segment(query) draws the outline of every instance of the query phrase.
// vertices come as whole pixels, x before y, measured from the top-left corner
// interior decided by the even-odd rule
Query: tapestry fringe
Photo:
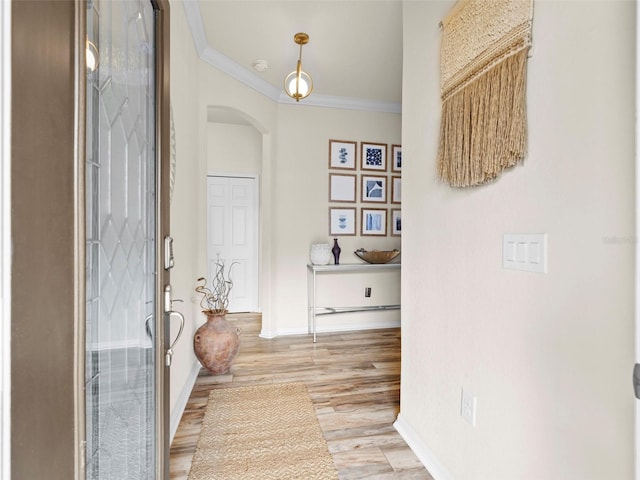
[[[527,48],[506,58],[451,95],[443,99],[438,160],[438,174],[441,179],[454,187],[465,187],[479,185],[493,181],[505,169],[522,162],[526,155],[527,143],[526,98],[526,76],[528,52]]]

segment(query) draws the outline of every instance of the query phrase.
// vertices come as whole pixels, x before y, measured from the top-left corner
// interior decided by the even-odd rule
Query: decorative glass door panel
[[[157,277],[156,266],[156,188],[155,39],[154,10],[149,0],[89,0],[87,14],[88,38],[96,48],[99,66],[87,76],[86,243],[86,471],[86,479],[151,479],[155,477],[156,450],[156,390],[154,333]]]

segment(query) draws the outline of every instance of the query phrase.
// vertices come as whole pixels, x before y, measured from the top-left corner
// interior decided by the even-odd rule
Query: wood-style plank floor
[[[229,375],[213,376],[202,368],[190,397],[172,444],[170,454],[170,479],[175,480],[187,480],[210,390],[214,389],[253,384],[301,381],[305,383],[311,395],[321,427],[341,480],[369,478],[382,479],[433,479],[392,426],[399,411],[400,359],[400,329],[390,329],[318,335],[318,341],[314,345],[310,336],[290,336],[267,340],[259,337],[260,316],[255,314],[227,315],[230,321],[242,329],[240,350]]]

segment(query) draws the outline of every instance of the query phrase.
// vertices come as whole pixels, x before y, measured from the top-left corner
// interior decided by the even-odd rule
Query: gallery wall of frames
[[[356,235],[369,236],[401,236],[401,187],[402,153],[401,145],[389,145],[381,143],[363,141],[335,140],[331,139],[329,144],[328,180],[329,212],[329,236],[352,236]]]

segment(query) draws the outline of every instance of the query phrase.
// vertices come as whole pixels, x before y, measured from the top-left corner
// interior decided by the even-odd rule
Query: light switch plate
[[[504,269],[517,270],[542,273],[547,273],[547,234],[503,234],[503,260],[502,264]]]

